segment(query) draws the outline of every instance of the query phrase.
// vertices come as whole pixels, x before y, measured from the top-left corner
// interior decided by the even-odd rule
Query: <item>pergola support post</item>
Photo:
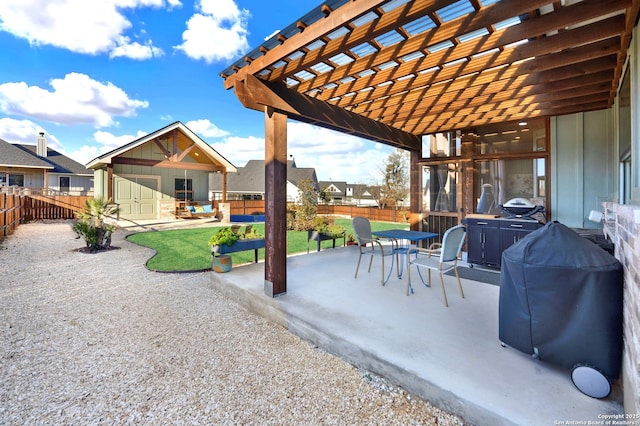
[[[286,239],[286,219],[287,215],[286,206],[287,164],[287,116],[277,112],[269,107],[265,107],[265,205],[266,209],[265,232],[265,275],[264,288],[265,294],[271,297],[286,293],[286,258],[287,254]]]
[[[112,165],[111,163],[107,165],[107,195],[106,199],[114,201],[113,198],[113,163]]]
[[[420,194],[421,196],[420,179],[420,165],[418,162],[421,156],[421,153],[417,151],[410,151],[410,168],[409,172],[410,184],[409,193],[410,203],[410,230],[421,230],[421,216],[420,218],[421,203]]]
[[[226,204],[227,200],[227,172],[225,169],[222,173],[222,191],[221,202]]]

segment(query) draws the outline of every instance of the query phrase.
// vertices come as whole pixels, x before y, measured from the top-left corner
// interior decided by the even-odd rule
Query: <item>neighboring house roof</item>
[[[87,164],[87,168],[96,169],[112,163],[112,159],[121,155],[137,147],[160,137],[175,130],[179,130],[183,134],[191,141],[213,162],[218,163],[224,167],[228,173],[236,172],[236,167],[181,122],[178,121],[171,124],[142,137],[93,159]]]
[[[19,145],[12,144],[0,139],[0,166],[45,169],[50,170],[55,168],[54,165],[42,158],[35,155],[35,151],[31,153],[25,150],[21,149]]]
[[[322,191],[323,190],[327,190],[328,194],[333,196],[337,196],[339,195],[346,196],[347,185],[346,181],[322,181],[318,183]]]
[[[80,175],[93,176],[94,172],[78,162],[66,156],[51,148],[47,148],[47,157],[38,157],[36,153],[37,146],[33,145],[21,145],[15,144],[16,147],[36,158],[46,162],[53,166],[53,170],[49,171],[49,173],[69,174]]]
[[[229,173],[227,176],[227,192],[242,193],[261,194],[265,192],[265,160],[249,160],[244,167],[238,167],[236,173]],[[317,180],[314,168],[298,168],[295,164],[295,160],[287,160],[287,181],[297,186],[298,182],[304,179],[309,179],[317,186]],[[217,191],[221,190],[222,177],[217,174],[213,176],[213,188]]]
[[[364,184],[352,184],[354,185],[349,185],[352,189],[353,193],[352,197],[363,199],[372,199],[373,197],[369,191],[369,186]]]

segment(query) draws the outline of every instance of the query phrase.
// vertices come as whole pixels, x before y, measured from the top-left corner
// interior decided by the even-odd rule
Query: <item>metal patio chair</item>
[[[462,298],[464,298],[464,294],[457,268],[457,263],[464,241],[466,233],[466,229],[462,224],[448,229],[443,236],[441,244],[432,245],[429,249],[425,249],[414,247],[410,249],[407,255],[407,295],[414,291],[411,286],[411,266],[414,264],[424,285],[431,286],[431,270],[439,272],[445,306],[449,307],[444,284],[443,274],[453,269],[455,273]],[[420,272],[420,268],[426,268],[428,271],[428,284],[425,283]]]
[[[359,255],[354,278],[357,278],[360,262],[363,255],[371,255],[368,272],[370,272],[374,256],[379,256],[382,262],[381,277],[381,283],[384,286],[390,277],[394,263],[394,254],[396,255],[393,244],[384,244],[378,239],[373,237],[369,220],[363,217],[354,217],[352,223],[359,250]],[[385,257],[391,256],[391,267],[385,280]]]

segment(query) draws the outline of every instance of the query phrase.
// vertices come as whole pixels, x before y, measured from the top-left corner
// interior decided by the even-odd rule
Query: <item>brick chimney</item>
[[[40,132],[38,138],[37,136],[37,141],[36,154],[41,157],[47,157],[47,144],[44,132]]]

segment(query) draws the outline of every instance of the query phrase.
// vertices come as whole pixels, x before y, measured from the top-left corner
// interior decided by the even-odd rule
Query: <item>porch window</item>
[[[9,186],[13,186],[24,187],[24,175],[20,174],[9,174],[8,177],[8,184]]]
[[[475,154],[485,155],[522,153],[533,152],[544,152],[547,150],[546,137],[546,120],[543,118],[537,118],[511,122],[494,124],[482,126],[474,129],[469,129],[465,131],[462,137],[464,142],[472,142],[474,147]]]
[[[549,209],[548,195],[549,191],[549,155],[548,118],[534,118],[519,121],[490,124],[462,130],[423,136],[422,157],[422,177],[421,211],[429,211],[431,216],[445,217],[470,213],[499,213],[498,206],[514,198],[523,198]],[[483,189],[492,192],[488,207],[484,203],[478,208]]]
[[[460,131],[452,131],[448,132],[440,133],[422,136],[422,158],[454,157],[461,155],[461,135]]]
[[[60,176],[59,179],[59,187],[61,192],[69,192],[70,184],[70,178],[67,176]]]
[[[498,206],[514,198],[526,198],[536,205],[546,206],[546,162],[544,158],[536,158],[534,159],[520,159],[504,160],[500,159],[475,162],[474,167],[475,174],[474,179],[476,199],[476,213],[482,213],[499,214]],[[484,189],[485,195],[483,203],[479,203]],[[480,204],[484,205],[478,210]]]
[[[620,188],[619,203],[624,204],[630,203],[632,196],[632,168],[631,129],[632,125],[631,118],[631,91],[628,65],[626,70],[619,89],[617,98],[618,104],[618,140],[620,168]]]
[[[458,186],[459,176],[457,163],[447,163],[438,165],[424,166],[422,169],[422,211],[445,212],[457,212],[458,208]]]
[[[175,178],[175,198],[178,200],[189,201],[193,201],[193,193],[192,178]]]

